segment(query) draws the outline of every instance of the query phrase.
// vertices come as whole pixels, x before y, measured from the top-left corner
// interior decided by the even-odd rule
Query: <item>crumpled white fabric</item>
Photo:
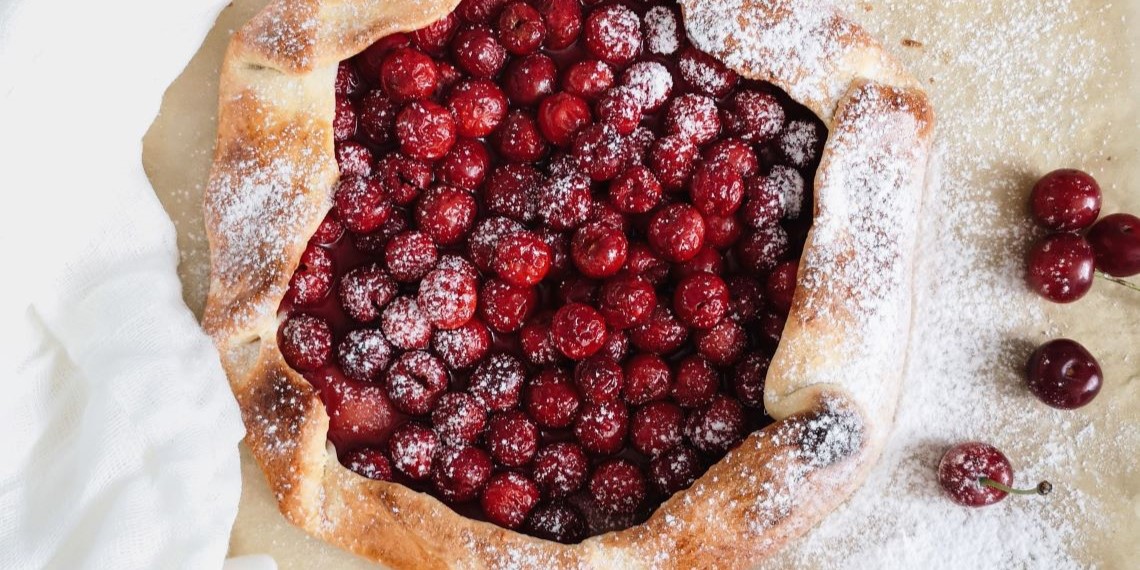
[[[158,110],[163,92],[192,56],[227,0],[104,0],[97,2],[53,0],[0,0],[0,264],[0,517],[0,568],[221,568],[240,493],[238,442],[243,434],[239,415],[213,348],[181,300],[174,229],[150,187],[141,164],[141,140]]]

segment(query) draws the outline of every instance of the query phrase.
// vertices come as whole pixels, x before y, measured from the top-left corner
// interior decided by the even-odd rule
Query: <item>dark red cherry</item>
[[[537,507],[531,514],[526,523],[528,531],[535,536],[544,539],[567,544],[579,542],[586,537],[588,530],[586,519],[579,509],[571,505],[559,502]]]
[[[612,69],[604,62],[592,59],[586,59],[571,64],[564,74],[562,85],[566,92],[591,100],[598,98],[614,84],[615,79]]]
[[[444,156],[454,145],[457,137],[455,120],[452,114],[445,108],[430,101],[416,101],[404,108],[396,117],[395,128],[403,153],[420,160],[431,160]]]
[[[380,69],[380,78],[381,86],[393,101],[400,103],[429,97],[435,92],[439,79],[438,69],[432,58],[420,51],[413,48],[400,48],[393,51],[384,59]]]
[[[637,14],[629,7],[619,4],[613,4],[594,10],[587,18],[583,32],[586,49],[592,56],[619,67],[629,64],[640,54],[642,49],[641,24]]]
[[[539,128],[545,138],[554,144],[561,147],[569,145],[577,131],[590,123],[592,118],[589,106],[583,98],[569,93],[558,93],[544,99],[539,107],[537,118]]]
[[[517,1],[506,6],[499,16],[498,36],[500,41],[507,51],[514,55],[519,56],[527,55],[534,52],[541,46],[546,36],[546,25],[540,13],[534,8],[525,2]]]
[[[1057,339],[1042,345],[1030,357],[1027,368],[1027,380],[1030,391],[1040,400],[1051,407],[1068,410],[1083,407],[1096,397],[1102,387],[1102,371],[1096,359],[1081,344],[1068,339]]]
[[[481,79],[487,79],[493,77],[502,69],[507,57],[507,52],[490,31],[484,28],[477,27],[460,30],[452,44],[453,55],[457,65],[473,77]]]
[[[1028,266],[1027,281],[1031,289],[1047,299],[1058,303],[1071,303],[1085,296],[1090,289],[1095,275],[1093,249],[1085,239],[1073,234],[1055,234],[1046,238],[1033,247],[1028,256]]]
[[[1031,194],[1031,208],[1036,221],[1045,228],[1053,231],[1066,232],[1083,230],[1093,224],[1099,215],[1102,201],[1101,189],[1095,179],[1087,173],[1072,169],[1061,169],[1047,174],[1036,183]]]
[[[474,24],[487,24],[495,18],[506,3],[507,0],[462,0],[455,9],[455,13],[464,21]]]
[[[502,78],[503,89],[513,105],[530,106],[535,105],[543,98],[553,93],[557,80],[557,66],[551,58],[543,54],[534,54],[514,61],[508,66]]]
[[[534,5],[541,14],[546,25],[547,33],[545,41],[545,46],[550,49],[557,50],[569,47],[579,36],[582,24],[582,11],[581,6],[577,0],[538,0]]]
[[[534,117],[530,112],[522,110],[514,110],[509,113],[499,130],[495,134],[494,141],[500,154],[509,161],[526,163],[530,163],[540,160],[546,153],[549,146],[539,130],[538,125]]]
[[[443,18],[410,34],[413,44],[420,50],[437,57],[443,55],[459,24],[459,20],[455,13],[450,13]]]
[[[1140,218],[1129,214],[1119,213],[1107,216],[1093,226],[1087,237],[1095,253],[1096,265],[1103,272],[1115,277],[1128,277],[1140,274]]]
[[[463,137],[478,138],[487,136],[495,130],[507,114],[508,108],[507,98],[500,88],[491,81],[483,80],[473,80],[460,83],[452,91],[447,100],[447,105],[454,115],[458,134]]]
[[[460,138],[452,148],[435,166],[436,179],[441,183],[471,190],[479,188],[482,184],[490,165],[490,157],[484,144],[476,140]]]

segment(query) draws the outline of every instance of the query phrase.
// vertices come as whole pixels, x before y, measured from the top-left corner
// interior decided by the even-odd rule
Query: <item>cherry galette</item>
[[[212,254],[211,292],[203,326],[214,336],[248,428],[247,441],[287,518],[319,537],[394,567],[541,565],[546,567],[750,565],[809,528],[861,484],[889,434],[908,342],[917,211],[934,121],[922,89],[864,32],[831,8],[805,2],[732,4],[734,0],[629,3],[568,0],[469,0],[447,3],[277,0],[235,34],[222,74],[218,148],[205,206]]]

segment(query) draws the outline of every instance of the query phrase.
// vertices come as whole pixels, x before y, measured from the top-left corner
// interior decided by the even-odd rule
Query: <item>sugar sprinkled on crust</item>
[[[1098,562],[1085,556],[1086,541],[1102,532],[1118,532],[1109,518],[1114,511],[1072,483],[1074,474],[1091,477],[1089,486],[1125,474],[1136,477],[1136,462],[1119,461],[1122,451],[1140,449],[1140,429],[1109,399],[1096,422],[1082,415],[1046,409],[1024,391],[1020,369],[1029,353],[1023,344],[1058,333],[1046,323],[1038,302],[1024,291],[1021,248],[1037,237],[1020,205],[1028,183],[1052,165],[1096,165],[1121,131],[1099,122],[1115,105],[1123,83],[1106,63],[1122,30],[1110,5],[1069,0],[1012,0],[991,4],[878,0],[871,21],[877,38],[918,38],[925,47],[903,52],[931,83],[931,93],[940,110],[941,175],[928,191],[921,220],[921,256],[917,270],[915,344],[894,430],[879,466],[863,489],[804,538],[762,568],[876,569],[889,567],[1078,569]],[[987,441],[1002,449],[1013,462],[1018,487],[1049,478],[1064,492],[1045,498],[1010,499],[983,510],[964,509],[943,497],[934,475],[940,456],[951,444],[969,440]]]
[[[836,77],[829,68],[844,47],[844,39],[854,33],[853,25],[838,16],[830,1],[802,0],[690,0],[685,2],[685,26],[692,44],[703,51],[721,56],[721,60],[732,68],[750,70],[770,76],[771,80],[785,86],[791,96],[819,112],[811,102],[838,99],[848,86],[848,78]],[[773,20],[762,15],[773,11],[783,16]],[[831,118],[826,110],[820,115],[826,120]]]
[[[206,209],[218,234],[224,236],[228,245],[225,255],[214,255],[215,268],[214,275],[221,278],[233,278],[270,271],[281,261],[272,248],[266,248],[264,244],[285,244],[291,238],[286,234],[296,225],[290,222],[294,217],[305,214],[306,199],[292,191],[298,165],[292,158],[277,158],[265,166],[252,161],[237,164],[235,170],[224,175],[217,180],[214,191],[209,194]]]

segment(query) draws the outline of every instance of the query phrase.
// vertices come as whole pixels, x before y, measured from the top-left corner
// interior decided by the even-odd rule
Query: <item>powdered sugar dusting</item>
[[[773,167],[767,178],[771,186],[778,194],[784,219],[799,219],[806,195],[806,184],[803,176],[795,169],[782,165],[778,165]]]
[[[1039,302],[1025,293],[1021,251],[1034,236],[1022,205],[1032,180],[1051,167],[1095,163],[1100,147],[1084,151],[1074,146],[1115,136],[1114,130],[1085,119],[1120,93],[1120,79],[1107,72],[1107,39],[1117,37],[1107,5],[1066,0],[1011,0],[1003,3],[890,1],[848,3],[856,14],[872,3],[879,39],[913,38],[925,47],[904,51],[910,68],[923,71],[939,113],[944,175],[928,190],[923,211],[913,348],[894,430],[883,457],[865,486],[803,539],[763,568],[809,567],[831,569],[928,568],[1063,569],[1088,567],[1081,543],[1107,529],[1103,505],[1077,485],[1076,473],[1122,470],[1139,477],[1135,460],[1102,460],[1140,448],[1140,429],[1123,423],[1129,415],[1092,411],[1112,428],[1096,431],[1088,413],[1049,411],[1024,391],[1020,371],[1033,346],[1045,338]],[[935,477],[938,460],[951,444],[969,440],[988,441],[1003,450],[1013,462],[1016,485],[1026,487],[1046,477],[1058,485],[1051,497],[1010,498],[986,509],[966,509],[945,499]]]
[[[632,89],[643,109],[647,111],[662,107],[672,90],[672,75],[664,65],[658,62],[647,61],[634,64],[624,74],[623,79],[624,85]]]
[[[819,142],[819,138],[812,123],[805,121],[791,121],[785,127],[781,142],[781,150],[794,166],[805,167],[816,153],[812,152]]]
[[[644,21],[646,45],[649,52],[662,55],[669,55],[675,53],[679,48],[679,41],[680,27],[675,13],[667,7],[661,6],[656,6],[647,11],[643,19]]]
[[[841,39],[852,34],[851,24],[837,18],[831,2],[814,0],[688,0],[682,3],[685,8],[685,27],[693,44],[704,52],[721,55],[721,60],[734,69],[751,70],[771,77],[773,81],[785,86],[792,97],[806,104],[823,100],[836,100],[848,87],[847,82],[831,73],[829,68],[840,51]],[[828,119],[830,110],[823,110],[823,119]],[[779,18],[769,18],[770,13],[780,14]]]
[[[214,255],[216,276],[240,278],[253,274],[267,273],[282,261],[277,255],[291,239],[289,234],[295,229],[296,217],[310,213],[304,196],[296,193],[294,184],[300,166],[296,161],[282,157],[264,165],[254,160],[239,164],[231,171],[223,172],[215,182],[213,191],[208,193],[207,215],[213,217],[212,225],[227,242],[227,248]],[[275,222],[268,224],[266,218]]]

